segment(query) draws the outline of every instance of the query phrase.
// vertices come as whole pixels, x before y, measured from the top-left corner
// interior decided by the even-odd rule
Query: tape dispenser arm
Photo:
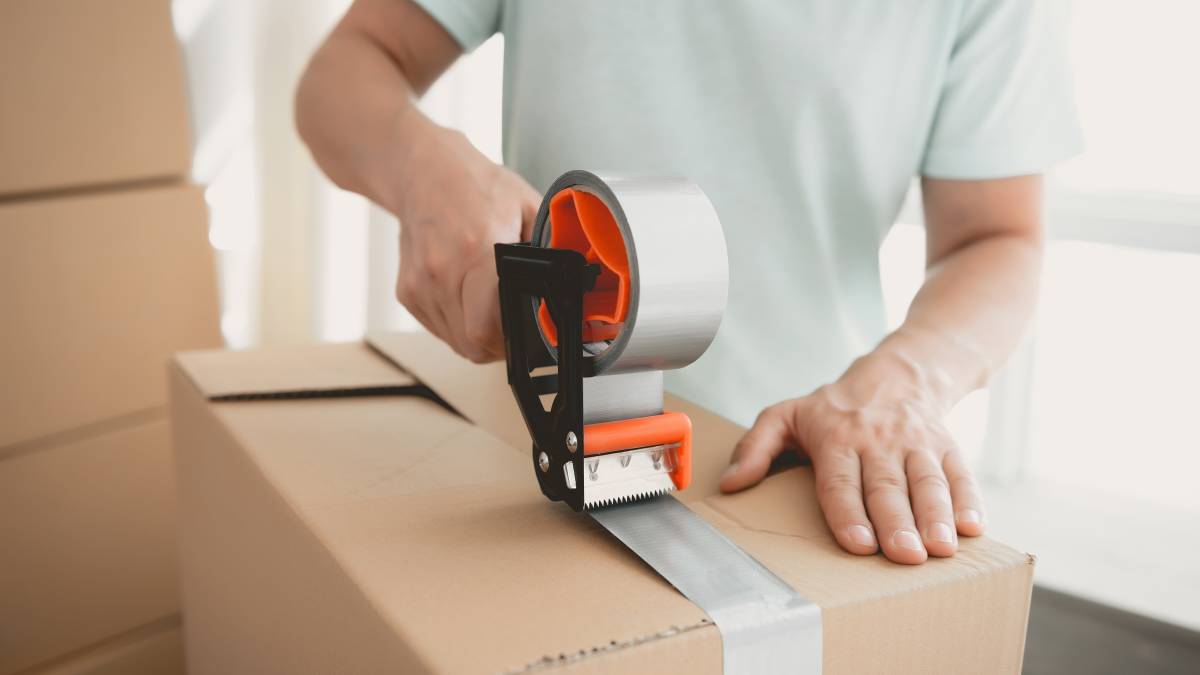
[[[508,379],[533,442],[532,460],[541,491],[552,500],[563,501],[576,511],[584,510],[583,411],[583,377],[593,375],[594,358],[583,354],[583,295],[594,287],[600,270],[598,265],[589,264],[582,254],[574,250],[545,248],[519,243],[495,245],[495,252]],[[553,358],[538,332],[532,307],[535,300],[543,300],[558,331],[557,358]],[[534,376],[534,370],[554,365],[555,371]],[[548,409],[542,402],[545,395],[554,395]]]

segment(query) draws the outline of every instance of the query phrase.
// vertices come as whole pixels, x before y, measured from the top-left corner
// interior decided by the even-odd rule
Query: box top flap
[[[476,365],[456,355],[446,343],[425,332],[378,332],[367,335],[367,342],[397,366],[431,388],[451,404],[468,419],[514,448],[526,449],[532,445],[519,408],[508,387],[506,367],[503,362]]]
[[[374,393],[399,393],[418,384],[412,377],[362,343],[340,343],[336,344],[292,346],[238,351],[211,350],[187,352],[176,355],[175,360],[204,396],[212,400],[243,400],[257,398],[297,398]]]
[[[822,605],[863,596],[863,588],[873,588],[882,593],[895,592],[906,587],[937,582],[958,574],[975,575],[987,570],[1026,564],[1029,556],[988,538],[961,539],[959,553],[951,559],[934,559],[916,569],[894,564],[879,555],[862,559],[839,549],[823,518],[815,495],[811,468],[800,466],[772,475],[756,488],[732,495],[721,495],[717,486],[728,459],[745,429],[721,416],[676,396],[666,395],[664,407],[686,413],[692,420],[694,432],[693,484],[677,496],[805,595]],[[374,347],[448,401],[468,419],[515,448],[527,449],[531,442],[516,403],[508,388],[504,363],[476,365],[456,355],[445,343],[426,333],[378,333],[367,338]],[[814,566],[827,569],[829,576],[813,575]],[[800,541],[812,555],[799,555],[797,545]],[[529,492],[540,497],[529,475]],[[730,532],[760,533],[756,536],[733,536]],[[870,585],[855,589],[849,585],[862,582]],[[836,583],[836,579],[848,579],[847,584]]]
[[[372,335],[374,345],[482,427],[476,428],[430,404],[397,397],[282,402],[258,406],[223,406],[215,412],[276,490],[311,529],[395,633],[436,670],[450,672],[509,669],[515,672],[607,659],[656,641],[688,635],[705,654],[720,638],[705,615],[589,518],[547,501],[537,489],[526,449],[529,443],[500,364],[473,366],[427,334]],[[959,555],[913,567],[892,564],[880,556],[856,557],[839,549],[824,523],[814,497],[811,470],[802,466],[773,475],[756,488],[736,495],[718,495],[715,483],[742,428],[712,413],[676,399],[670,404],[694,417],[694,485],[680,496],[689,506],[823,610],[824,649],[846,672],[887,671],[892,658],[922,658],[937,671],[982,659],[1019,658],[1019,647],[990,638],[1023,629],[1031,574],[1026,556],[988,539],[963,540]],[[272,350],[257,353],[261,372],[303,367],[304,378],[288,371],[273,384],[341,386],[372,381],[371,350],[327,345],[270,356]],[[180,359],[190,374],[204,369],[211,391],[247,390],[246,380],[219,382],[214,374],[250,368],[246,356],[227,353],[206,365]],[[914,635],[940,639],[937,650],[913,648]],[[885,643],[882,648],[857,649],[864,635]],[[249,383],[269,390],[270,379],[260,374]],[[992,637],[956,641],[968,632]],[[461,635],[471,636],[471,649],[462,648]],[[919,672],[915,662],[896,672]]]

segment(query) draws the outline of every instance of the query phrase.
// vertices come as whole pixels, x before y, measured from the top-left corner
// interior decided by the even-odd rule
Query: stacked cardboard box
[[[166,409],[165,363],[172,351],[220,344],[214,270],[202,190],[186,183],[190,146],[182,64],[172,28],[169,0],[3,0],[0,9],[0,675],[22,672],[86,673],[182,671],[182,655],[176,563],[174,482]]]

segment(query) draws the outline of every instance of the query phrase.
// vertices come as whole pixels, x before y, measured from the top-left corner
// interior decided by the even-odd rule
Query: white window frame
[[[1048,241],[1076,241],[1105,244],[1144,250],[1200,254],[1200,196],[1140,192],[1092,191],[1059,185],[1051,177],[1046,184],[1045,218]],[[1026,339],[1010,358],[1006,367],[989,384],[989,405],[983,455],[977,470],[981,479],[1000,485],[1010,485],[1026,477],[1030,445],[1032,390],[1034,371],[1033,348],[1038,336],[1035,324]],[[897,221],[925,227],[918,181],[914,181]]]
[[[989,404],[983,452],[975,469],[988,497],[990,533],[1011,544],[1042,555],[1036,580],[1039,584],[1200,630],[1200,586],[1195,583],[1194,570],[1200,569],[1200,548],[1175,546],[1177,532],[1190,530],[1190,515],[1113,499],[1096,490],[1069,488],[1036,479],[1028,472],[1031,448],[1034,353],[1038,328],[1035,324],[1004,370],[989,383]],[[1141,250],[1200,254],[1200,195],[1083,190],[1047,180],[1045,212],[1048,242],[1073,241],[1105,244]],[[925,226],[916,180],[897,221]],[[1137,543],[1122,544],[1124,533],[1137,532]]]

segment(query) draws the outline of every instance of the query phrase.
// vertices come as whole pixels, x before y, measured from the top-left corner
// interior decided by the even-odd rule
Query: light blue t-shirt
[[[804,394],[838,377],[854,358],[872,348],[886,333],[878,264],[878,247],[896,217],[913,175],[972,180],[1038,173],[1079,149],[1060,3],[1035,0],[799,0],[795,1],[661,0],[642,2],[547,0],[418,0],[469,52],[497,31],[505,34],[504,161],[542,191],[565,170],[687,176],[701,186],[712,200],[725,229],[730,259],[730,296],[726,315],[714,344],[694,365],[667,375],[670,389],[745,425],[763,406]]]

